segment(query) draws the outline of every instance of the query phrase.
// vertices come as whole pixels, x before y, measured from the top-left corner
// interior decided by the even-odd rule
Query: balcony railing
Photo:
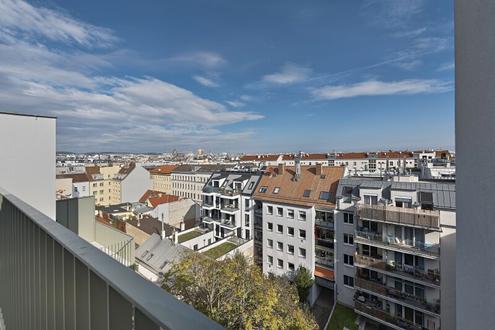
[[[431,229],[435,230],[439,230],[439,211],[425,210],[413,208],[403,208],[392,206],[374,205],[358,204],[358,216],[364,219],[375,220],[399,224],[407,226],[413,226]]]
[[[14,196],[0,189],[0,306],[7,329],[140,329],[188,329],[207,328],[216,329],[221,327],[188,305],[181,302],[171,295],[155,286],[62,226]]]
[[[438,244],[431,244],[417,241],[412,244],[405,244],[401,241],[393,237],[386,236],[384,237],[380,234],[366,231],[362,231],[356,230],[355,235],[359,243],[359,239],[362,239],[373,242],[381,247],[386,249],[390,247],[403,251],[406,251],[406,253],[418,253],[423,254],[430,257],[439,257],[439,249]]]
[[[330,229],[334,229],[334,222],[332,221],[328,221],[321,219],[315,219],[315,225],[326,228]]]
[[[355,286],[364,290],[366,290],[380,295],[389,297],[399,301],[401,301],[414,307],[418,308],[434,313],[439,314],[440,310],[440,303],[430,303],[426,301],[426,299],[405,293],[394,288],[388,286],[381,282],[375,280],[371,280],[360,276],[355,276]]]
[[[397,328],[408,330],[421,330],[422,328],[421,326],[408,321],[402,318],[391,315],[376,304],[369,302],[362,302],[355,300],[355,310],[362,313],[383,321]]]

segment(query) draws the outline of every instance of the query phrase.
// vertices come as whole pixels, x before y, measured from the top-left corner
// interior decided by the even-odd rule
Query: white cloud
[[[200,84],[206,87],[217,87],[219,86],[216,82],[211,79],[207,78],[203,76],[195,75],[197,76],[193,76],[193,79]]]
[[[261,114],[245,111],[231,111],[224,104],[200,96],[175,84],[152,77],[118,77],[99,74],[101,68],[111,66],[114,58],[120,56],[111,52],[92,54],[71,45],[76,44],[95,43],[93,30],[100,31],[98,27],[92,27],[87,34],[68,33],[71,29],[64,25],[59,32],[50,32],[46,24],[38,32],[22,28],[24,22],[14,28],[9,24],[8,34],[1,34],[6,24],[4,13],[0,9],[0,84],[0,108],[9,111],[57,116],[57,137],[58,147],[64,150],[82,151],[115,150],[127,151],[131,150],[152,151],[201,146],[213,149],[221,145],[226,148],[238,149],[242,141],[254,136],[253,131],[248,129],[231,132],[222,128],[226,125],[263,118]],[[219,65],[223,60],[211,54],[203,54],[203,59],[208,66]],[[64,48],[43,45],[48,40],[64,41]],[[68,17],[49,9],[47,14],[52,20]],[[21,11],[38,9],[22,3]],[[1,6],[12,8],[12,2],[0,1]],[[25,34],[40,34],[46,38],[31,38]],[[88,24],[77,22],[81,26],[88,28]]]
[[[201,67],[207,69],[214,69],[223,66],[228,62],[219,54],[214,52],[208,51],[198,51],[196,52],[191,52],[182,54],[172,57],[168,58],[167,61],[177,64],[190,65]]]
[[[117,39],[109,29],[94,26],[75,19],[61,12],[46,8],[40,7],[35,7],[24,1],[14,0],[0,0],[0,33],[19,36],[19,32],[25,36],[38,37],[43,37],[53,41],[75,43],[86,46],[109,46],[114,43]]]
[[[262,79],[264,82],[272,84],[285,85],[296,83],[303,81],[309,78],[312,70],[306,67],[300,66],[290,63],[286,63],[279,72],[274,73],[266,75]]]
[[[440,93],[452,90],[452,84],[449,82],[445,82],[437,80],[417,80],[411,79],[407,80],[387,82],[373,80],[347,85],[332,85],[319,88],[312,91],[313,96],[318,99],[330,100],[337,99],[367,96],[401,95]]]
[[[226,103],[235,108],[241,107],[245,106],[245,103],[241,101],[237,100],[232,100],[230,101],[226,101]]]

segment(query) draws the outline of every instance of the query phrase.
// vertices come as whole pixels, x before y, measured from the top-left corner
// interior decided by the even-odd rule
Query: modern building
[[[149,170],[150,177],[152,184],[151,189],[162,192],[168,194],[172,194],[172,181],[171,176],[172,170],[174,170],[178,165],[164,165],[153,168]]]
[[[184,164],[176,167],[171,173],[172,187],[172,194],[178,196],[191,199],[200,204],[202,200],[202,193],[203,187],[208,180],[212,173],[226,169],[224,165],[192,165]]]
[[[61,174],[56,175],[57,182],[62,183],[63,188],[63,182],[70,179],[71,185],[70,189],[64,187],[63,190],[67,190],[66,194],[68,195],[70,191],[70,196],[75,198],[84,197],[90,196],[90,181],[87,174],[85,172],[81,173]],[[57,185],[57,191],[59,190],[58,183]]]
[[[297,158],[294,167],[288,167],[281,163],[278,167],[269,169],[262,177],[254,194],[255,204],[255,261],[261,265],[264,273],[272,273],[276,275],[287,275],[296,270],[299,266],[303,266],[315,276],[317,285],[314,286],[309,299],[311,303],[317,298],[321,287],[333,289],[334,275],[334,221],[335,199],[338,183],[344,174],[344,167],[331,167],[320,164],[313,166],[301,166]]]
[[[202,216],[202,223],[208,225],[213,231],[216,239],[221,239],[230,236],[235,236],[249,241],[253,238],[254,226],[254,202],[252,197],[255,190],[261,177],[261,172],[245,172],[224,171],[213,173],[206,183],[202,192],[203,200],[201,212]]]
[[[340,181],[337,193],[336,232],[337,255],[336,274],[337,301],[351,307],[370,323],[395,329],[455,329],[455,247],[456,219],[455,184],[451,183],[419,182],[417,177],[396,177],[390,180],[363,178],[345,178]]]

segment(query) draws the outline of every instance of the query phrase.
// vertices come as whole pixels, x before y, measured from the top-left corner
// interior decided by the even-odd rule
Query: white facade
[[[42,212],[51,218],[55,220],[56,210],[56,186],[55,163],[56,141],[56,118],[0,113],[0,155],[1,159],[0,166],[0,186],[6,190]]]
[[[172,194],[180,197],[193,199],[195,201],[201,203],[201,196],[203,187],[212,173],[171,173],[172,189]]]
[[[155,207],[150,213],[153,217],[163,221],[168,224],[172,226],[180,229],[182,224],[184,224],[184,220],[188,220],[193,219],[197,222],[198,218],[199,220],[200,209],[199,205],[191,199],[180,199],[180,200],[167,203],[160,204]]]
[[[149,173],[141,164],[136,164],[134,169],[123,179],[121,180],[120,185],[121,203],[129,202],[137,202],[144,192],[151,188],[151,181]]]
[[[313,274],[315,267],[315,236],[314,232],[315,214],[314,208],[302,207],[263,202],[262,212],[263,216],[263,226],[262,230],[263,244],[263,257],[262,268],[264,273],[272,273],[276,275],[284,275],[298,269],[299,266],[303,266]]]

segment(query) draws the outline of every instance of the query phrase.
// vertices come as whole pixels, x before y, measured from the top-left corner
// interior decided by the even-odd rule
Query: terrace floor
[[[351,308],[344,306],[340,304],[337,304],[331,319],[326,330],[341,330],[345,327],[351,330],[357,330],[358,326],[356,323],[357,318],[357,314]]]
[[[238,245],[231,242],[225,242],[211,249],[204,252],[203,254],[214,259],[216,259],[224,255],[234,249],[238,247]]]
[[[178,243],[186,242],[187,241],[200,236],[204,233],[198,230],[194,230],[180,235],[178,237]]]

